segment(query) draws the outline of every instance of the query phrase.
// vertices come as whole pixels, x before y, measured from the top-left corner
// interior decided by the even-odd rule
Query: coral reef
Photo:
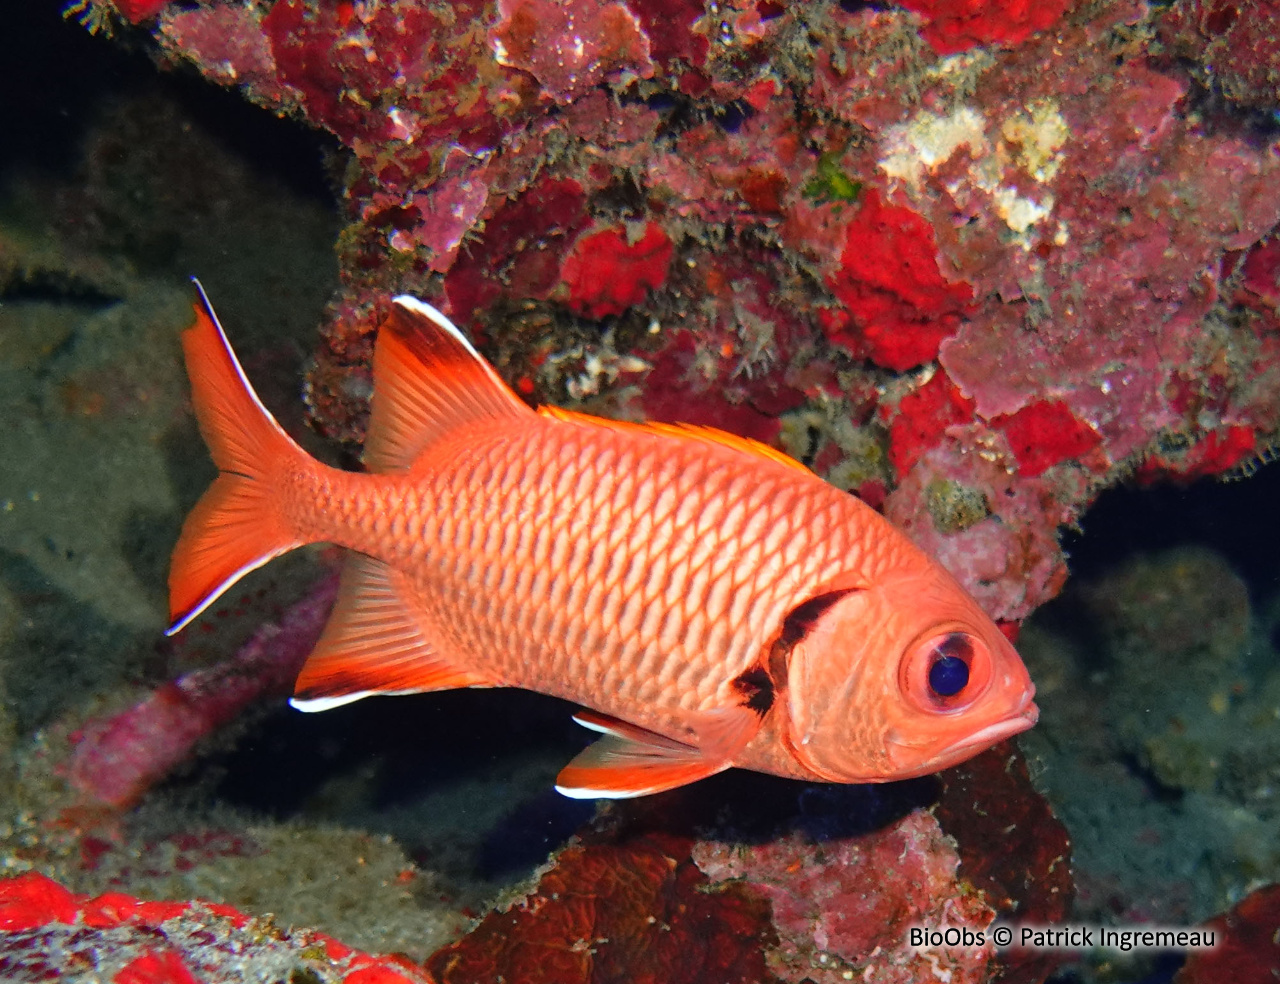
[[[201,272],[232,331],[254,332],[266,400],[295,434],[301,421],[284,325],[302,352],[325,293],[324,250],[336,235],[340,272],[305,393],[313,424],[353,446],[363,437],[373,332],[392,293],[416,292],[450,312],[525,397],[621,416],[713,423],[785,447],[828,479],[863,496],[941,558],[1009,630],[1065,584],[1059,536],[1104,488],[1131,476],[1146,484],[1248,470],[1280,436],[1280,162],[1275,149],[1273,3],[934,3],[462,0],[183,2],[89,0],[75,9],[91,27],[127,20],[126,38],[335,140],[345,224],[340,233],[249,173],[163,100],[119,107],[96,127],[81,174],[35,209],[59,227],[47,242],[0,219],[0,290],[88,297],[93,318],[57,322],[5,297],[0,354],[17,444],[4,493],[8,561],[0,588],[0,740],[10,752],[0,770],[5,865],[51,873],[77,891],[216,897],[374,949],[403,948],[419,960],[463,931],[455,891],[397,843],[368,832],[183,811],[161,779],[196,750],[231,741],[223,725],[279,684],[294,656],[265,644],[315,570],[227,604],[216,633],[155,650],[165,544],[198,486],[173,344],[186,298],[147,279]],[[1068,841],[1009,750],[975,760],[853,831],[848,816],[906,790],[778,792],[833,806],[842,823],[787,820],[762,832],[733,827],[769,797],[683,830],[684,800],[654,805],[650,823],[597,825],[470,934],[429,959],[439,980],[506,979],[842,979],[856,971],[1040,981],[1058,957],[1033,953],[905,953],[900,935],[875,939],[833,910],[847,904],[1027,920],[1199,920],[1276,876],[1277,674],[1245,649],[1267,652],[1238,578],[1215,558],[1184,554],[1151,559],[1066,598],[1097,637],[1066,642],[1034,624],[1022,636],[1046,709],[1030,762],[1075,832],[1081,901],[1073,911]],[[111,505],[99,527],[133,534],[106,549],[65,514],[85,491]],[[153,942],[102,974],[182,977],[179,965]],[[456,794],[462,821],[481,827],[503,780]],[[44,439],[90,474],[59,485],[42,478]],[[867,863],[897,849],[932,894]],[[351,967],[329,945],[322,968],[299,963],[298,980],[333,979]],[[1274,896],[1259,891],[1231,918],[1266,926]],[[114,902],[139,920],[208,909]],[[67,919],[82,919],[92,900],[45,887]],[[315,795],[340,798],[381,787],[343,776]],[[314,937],[252,923],[268,948]],[[320,251],[283,246],[296,229],[317,233]],[[377,804],[407,828],[419,820],[397,799]],[[98,620],[64,618],[76,601]],[[274,895],[288,872],[304,887]]]
[[[344,188],[350,223],[340,240],[343,281],[308,388],[313,419],[327,434],[358,441],[366,408],[370,338],[389,293],[408,290],[431,298],[473,331],[525,392],[560,404],[585,397],[618,416],[684,416],[783,442],[779,413],[794,412],[811,434],[801,453],[822,473],[864,492],[929,542],[999,618],[1018,620],[1061,589],[1065,569],[1055,536],[1104,486],[1140,467],[1146,478],[1220,473],[1250,460],[1280,431],[1275,379],[1280,334],[1250,329],[1237,315],[1255,294],[1262,258],[1244,261],[1253,276],[1234,276],[1229,259],[1259,247],[1280,217],[1280,161],[1272,145],[1225,118],[1208,123],[1189,108],[1201,77],[1147,49],[1150,35],[1209,31],[1250,56],[1234,64],[1245,79],[1265,78],[1273,56],[1257,35],[1267,4],[1179,5],[1166,13],[1130,1],[1091,5],[908,2],[903,10],[863,5],[746,3],[710,8],[687,2],[453,4],[448,15],[415,0],[330,6],[280,0],[248,8],[205,2],[163,8],[150,28],[162,51],[277,112],[291,113],[335,135],[352,153]],[[605,320],[610,349],[650,371],[580,387]],[[920,490],[954,482],[987,507],[940,526]],[[947,420],[920,421],[945,393]]]
[[[806,787],[773,782],[778,794],[765,812],[754,794],[734,790],[735,776],[634,804],[616,804],[555,857],[531,892],[499,905],[472,933],[435,954],[426,965],[443,982],[483,980],[586,982],[621,979],[672,982],[707,980],[837,982],[860,978],[909,982],[941,975],[955,981],[1041,981],[1059,962],[1055,954],[995,953],[994,946],[920,947],[910,945],[909,928],[921,925],[966,927],[972,934],[986,929],[997,915],[1047,923],[1064,917],[1073,897],[1065,832],[1030,784],[1025,767],[1011,747],[999,747],[933,781],[887,787]]]

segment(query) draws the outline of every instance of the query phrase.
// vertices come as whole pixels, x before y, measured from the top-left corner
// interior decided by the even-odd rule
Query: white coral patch
[[[1070,130],[1055,101],[1047,98],[1035,100],[1022,111],[1006,119],[1001,128],[1002,137],[1013,148],[1016,159],[1026,172],[1042,183],[1053,180],[1063,159],[1060,151],[1070,134]]]
[[[948,184],[948,190],[959,200],[966,199],[966,188],[977,188],[991,197],[996,213],[1027,249],[1032,242],[1026,232],[1052,215],[1055,200],[1053,194],[1046,190],[1032,197],[1020,191],[1015,182],[1008,181],[1014,168],[1043,184],[1052,181],[1063,160],[1062,150],[1071,133],[1054,100],[1041,98],[1022,108],[1000,124],[999,137],[987,138],[987,118],[974,107],[961,106],[946,115],[923,110],[904,123],[887,128],[882,139],[879,166],[884,173],[905,183],[911,192],[919,193],[924,179],[964,147],[973,161],[963,177]]]
[[[931,171],[947,160],[963,146],[969,146],[971,156],[978,158],[990,152],[985,134],[986,120],[977,110],[963,105],[946,116],[923,110],[906,123],[887,128],[882,144],[883,155],[878,164],[888,176],[898,178],[913,186],[918,186],[926,170]]]
[[[998,187],[991,192],[998,212],[1011,230],[1018,233],[1024,233],[1028,228],[1052,214],[1054,199],[1051,194],[1046,194],[1043,202],[1038,202],[1030,198],[1021,196],[1012,187]]]

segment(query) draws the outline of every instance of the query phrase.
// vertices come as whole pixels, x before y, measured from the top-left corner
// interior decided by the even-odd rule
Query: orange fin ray
[[[546,404],[537,408],[540,415],[568,423],[584,426],[606,427],[628,434],[647,433],[690,440],[730,448],[738,452],[786,466],[812,477],[813,473],[805,465],[781,451],[761,442],[727,432],[711,426],[679,423],[622,421],[598,417]]]
[[[389,314],[381,325],[375,348],[373,371],[375,383],[368,434],[364,450],[364,463],[370,472],[386,472],[409,469],[435,440],[471,422],[523,416],[532,413],[451,321],[432,306],[407,295],[395,297]]]
[[[321,637],[297,679],[292,706],[305,711],[324,710],[376,694],[403,694],[464,687],[494,686],[499,681],[444,661],[433,651],[420,624],[402,598],[401,576],[385,563],[357,553],[348,559],[340,584],[338,598]]]
[[[257,398],[234,354],[200,283],[195,281],[201,300],[195,307],[196,322],[182,334],[182,345],[192,387],[192,400],[201,432],[221,473],[187,517],[172,556],[169,579],[171,624],[166,633],[172,635],[185,626],[242,576],[304,542],[280,516],[274,506],[276,477],[285,468],[314,465],[304,451],[288,436]]]
[[[608,715],[586,709],[573,715],[576,722],[604,735],[574,758],[557,776],[556,790],[572,798],[632,798],[664,791],[706,778],[732,767],[734,759],[758,732],[762,717],[746,705],[734,705],[696,714],[692,725],[693,743],[682,742]]]

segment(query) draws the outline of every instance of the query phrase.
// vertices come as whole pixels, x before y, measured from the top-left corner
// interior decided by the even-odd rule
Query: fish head
[[[1004,739],[1030,728],[1038,718],[1033,685],[1015,648],[966,591],[939,566],[932,564],[924,571],[886,578],[873,586],[827,594],[830,601],[809,619],[790,651],[787,666],[790,744],[797,759],[815,774],[836,782],[890,781],[924,775],[958,764]]]

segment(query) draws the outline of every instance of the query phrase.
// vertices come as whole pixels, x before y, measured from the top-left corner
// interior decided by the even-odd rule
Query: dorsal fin
[[[450,320],[431,305],[404,294],[393,299],[391,310],[380,327],[373,362],[374,388],[370,421],[364,452],[365,466],[374,473],[408,469],[434,441],[466,424],[532,413]]]
[[[730,448],[736,451],[787,466],[812,477],[813,473],[804,465],[788,455],[761,442],[729,433],[710,426],[676,423],[654,422],[636,422],[613,420],[551,406],[540,406],[537,411],[541,415],[565,422],[580,425],[612,428],[629,434],[646,433],[689,439]]]

